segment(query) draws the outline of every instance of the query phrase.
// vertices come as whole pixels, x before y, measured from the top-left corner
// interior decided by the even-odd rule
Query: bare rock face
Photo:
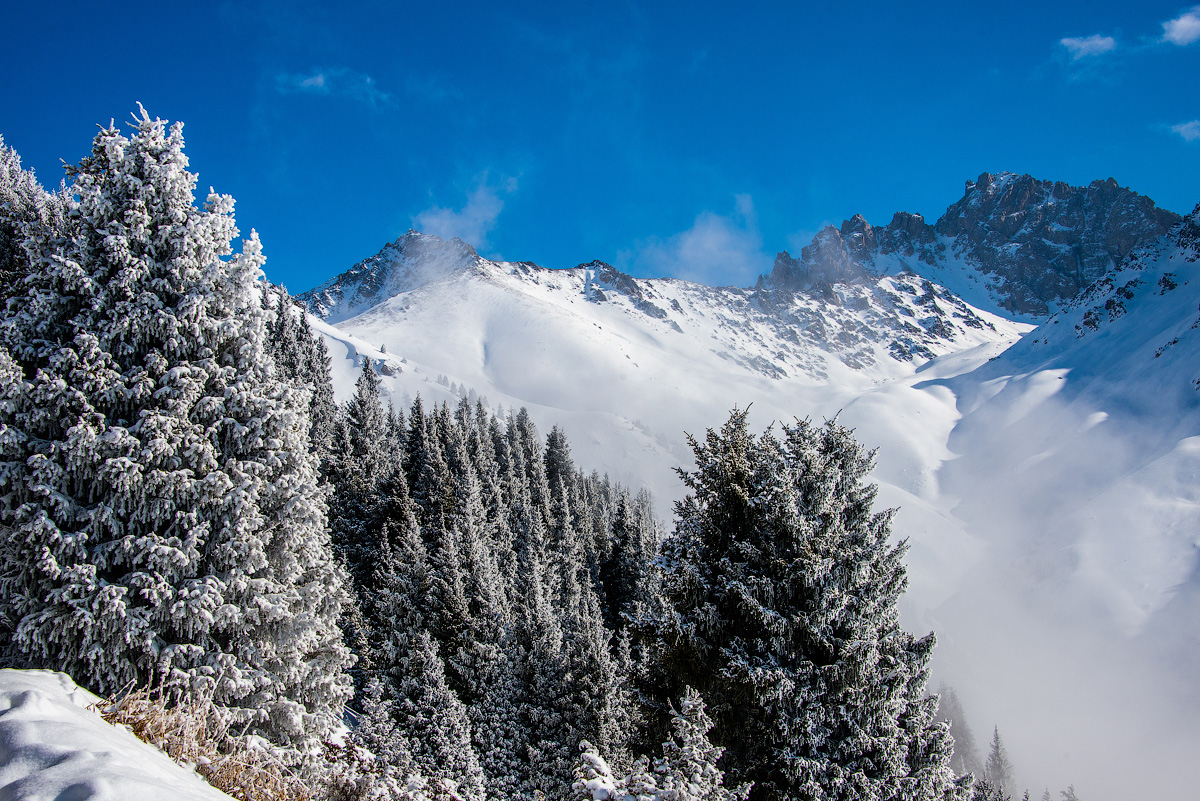
[[[853,220],[843,223],[842,231],[828,225],[814,237],[811,244],[803,248],[799,259],[794,259],[785,251],[777,255],[771,278],[772,287],[792,291],[824,290],[827,285],[856,281],[868,277],[867,260],[862,257],[878,247],[873,228],[857,215]]]
[[[967,181],[963,198],[948,208],[935,225],[928,225],[920,215],[899,211],[885,228],[872,227],[860,214],[843,223],[840,230],[827,226],[795,260],[786,252],[779,254],[765,287],[790,292],[819,290],[822,284],[861,280],[870,275],[879,275],[898,260],[908,269],[937,280],[939,269],[953,260],[980,274],[989,286],[998,305],[1025,317],[1045,317],[1053,305],[1069,300],[1125,258],[1138,245],[1163,235],[1182,220],[1177,214],[1156,207],[1153,201],[1108,179],[1082,188],[1011,173],[983,174],[975,181]]]
[[[981,272],[1003,279],[1008,295],[1002,299],[1007,307],[1019,313],[1042,315],[1049,312],[1048,304],[1074,298],[1080,291],[1122,261],[1137,245],[1163,235],[1182,220],[1177,214],[1156,207],[1152,200],[1120,186],[1112,178],[1075,188],[1061,182],[1040,181],[1027,175],[984,173],[937,223],[937,233],[954,239],[954,251],[977,264]]]
[[[397,294],[478,264],[482,261],[472,246],[456,238],[448,240],[410,230],[405,235],[386,245],[377,253],[322,285],[297,296],[314,314],[333,323],[346,319]]]

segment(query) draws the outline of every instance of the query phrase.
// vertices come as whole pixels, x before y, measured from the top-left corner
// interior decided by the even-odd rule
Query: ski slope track
[[[330,348],[338,396],[349,396],[364,358],[375,361],[386,393],[395,404],[481,398],[493,409],[526,406],[543,432],[558,424],[568,433],[576,464],[654,491],[664,517],[684,490],[673,468],[691,466],[685,435],[721,425],[733,406],[750,406],[753,425],[837,416],[878,452],[879,506],[899,507],[893,530],[909,542],[905,627],[939,634],[936,675],[956,686],[979,742],[998,724],[1018,771],[1019,784],[1034,794],[1073,784],[1083,798],[1187,797],[1200,781],[1197,683],[1200,516],[1200,207],[1166,233],[1148,233],[1094,282],[1070,298],[1056,294],[1037,325],[981,289],[974,307],[936,281],[940,274],[968,287],[1009,286],[1009,298],[1037,295],[964,256],[932,263],[879,253],[869,270],[852,260],[853,236],[841,237],[846,271],[814,279],[812,254],[791,264],[793,285],[765,276],[754,289],[714,288],[672,279],[636,280],[599,261],[563,270],[483,259],[467,244],[410,232],[373,258],[301,297]],[[936,247],[939,235],[900,220]],[[967,252],[960,239],[944,250]]]

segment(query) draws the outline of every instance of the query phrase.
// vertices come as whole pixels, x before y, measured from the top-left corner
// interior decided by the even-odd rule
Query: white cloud
[[[412,217],[413,227],[421,232],[438,236],[447,239],[456,237],[481,250],[488,249],[488,235],[492,230],[503,207],[500,191],[508,194],[516,190],[516,179],[509,179],[499,188],[489,185],[486,173],[477,179],[477,186],[469,195],[464,206],[456,210],[438,206],[433,206]]]
[[[1200,6],[1196,6],[1174,19],[1162,23],[1163,31],[1161,41],[1180,46],[1186,46],[1200,39]]]
[[[750,285],[758,275],[770,271],[771,261],[762,251],[762,242],[751,197],[743,194],[735,196],[735,214],[723,217],[708,210],[699,214],[690,228],[665,240],[654,239],[644,243],[638,252],[623,255],[623,260],[650,274],[681,278],[711,285]]]
[[[394,99],[390,94],[380,89],[373,78],[369,75],[357,72],[344,67],[338,67],[307,73],[281,73],[276,76],[276,90],[283,94],[300,94],[333,95],[345,97],[365,103],[373,107],[394,105]]]
[[[1171,126],[1171,130],[1182,137],[1185,141],[1190,142],[1200,140],[1200,119],[1190,121]]]
[[[1116,40],[1112,37],[1097,34],[1085,37],[1067,37],[1060,40],[1060,45],[1066,48],[1073,61],[1088,57],[1100,55],[1114,50],[1116,46]]]

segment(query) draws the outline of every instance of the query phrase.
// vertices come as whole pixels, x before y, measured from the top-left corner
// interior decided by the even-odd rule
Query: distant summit
[[[482,260],[472,246],[457,238],[447,240],[410,229],[406,234],[386,245],[376,254],[356,264],[345,272],[317,287],[298,296],[316,315],[333,323],[349,318],[399,293],[412,290],[480,264]]]
[[[733,291],[730,297],[749,302],[749,307],[844,357],[870,340],[892,341],[891,351],[928,359],[932,340],[954,338],[953,330],[970,321],[971,313],[954,305],[961,299],[973,307],[1024,322],[1040,322],[1120,263],[1138,246],[1160,238],[1183,220],[1178,214],[1156,207],[1153,201],[1108,179],[1081,188],[1002,171],[966,182],[965,194],[932,225],[919,214],[898,211],[886,226],[874,227],[860,215],[818,232],[797,258],[784,251],[777,255],[772,271],[751,288]],[[399,295],[469,271],[493,281],[506,274],[537,283],[554,271],[526,262],[497,262],[481,258],[469,243],[410,231],[337,277],[298,297],[314,314],[335,325]],[[628,275],[601,261],[576,266],[588,300],[602,302],[613,292],[627,297],[636,310],[677,327],[682,321],[656,297],[654,285]],[[933,316],[900,314],[893,296],[896,286],[881,286],[883,277],[921,278],[937,286],[945,308],[924,305]],[[847,321],[833,322],[840,308],[866,309],[866,303],[879,309],[862,333]],[[853,364],[873,360],[862,355],[848,358]],[[913,291],[926,294],[931,290],[917,283]]]
[[[874,227],[858,214],[837,228],[827,226],[794,259],[786,250],[777,256],[773,270],[759,286],[789,292],[819,290],[823,285],[909,270],[946,286],[974,305],[1031,320],[1042,318],[1118,264],[1140,244],[1165,234],[1183,219],[1177,214],[1157,207],[1151,199],[1119,186],[1113,178],[1079,187],[1006,172],[984,173],[976,181],[967,181],[964,195],[931,226],[919,215],[899,211],[886,227]]]

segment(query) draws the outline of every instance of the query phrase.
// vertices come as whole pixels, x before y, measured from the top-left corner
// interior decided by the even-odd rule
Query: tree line
[[[364,356],[353,396],[335,401],[328,352],[286,292],[264,281],[262,247],[253,231],[234,253],[233,200],[213,193],[198,207],[179,126],[138,113],[129,137],[111,125],[96,136],[91,155],[68,170],[69,185],[47,194],[0,141],[0,267],[6,275],[0,333],[0,661],[9,666],[59,668],[104,695],[149,685],[180,699],[202,695],[216,703],[237,737],[263,743],[295,770],[344,798],[964,799],[973,792],[970,774],[952,767],[953,741],[926,686],[934,640],[901,630],[895,605],[906,585],[903,544],[890,538],[891,513],[874,510],[873,456],[839,423],[801,421],[752,435],[745,408],[692,444],[696,468],[679,472],[689,492],[664,533],[648,496],[576,467],[562,429],[541,436],[526,410],[493,411],[482,402],[385,408],[375,363]]]

